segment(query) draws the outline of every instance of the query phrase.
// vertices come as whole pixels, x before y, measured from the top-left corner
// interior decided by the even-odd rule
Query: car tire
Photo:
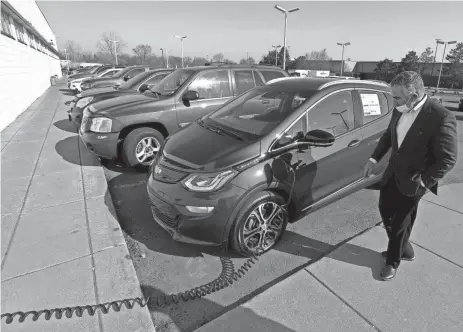
[[[230,238],[231,248],[238,253],[244,256],[248,257],[253,255],[262,254],[273,248],[280,240],[286,228],[289,218],[289,214],[281,207],[287,202],[279,195],[270,191],[265,191],[259,193],[253,198],[242,208],[235,221],[230,232]],[[244,233],[244,229],[252,226],[251,222],[257,222],[258,220],[251,221],[251,219],[255,214],[259,207],[270,208],[271,207],[276,208],[277,206],[280,211],[273,221],[274,221],[274,226],[278,224],[279,233],[273,235],[272,243],[267,243],[266,247],[257,251],[249,246],[250,238],[245,243]],[[259,240],[262,235],[258,235]],[[253,243],[256,240],[255,237]]]
[[[149,164],[144,164],[140,162],[136,155],[137,148],[141,142],[148,139],[157,145],[157,150],[161,147],[165,140],[164,136],[158,131],[152,128],[145,127],[135,129],[129,133],[126,137],[123,142],[122,149],[122,159],[126,165],[140,171],[145,171],[149,168]],[[153,157],[147,160],[154,160],[155,154]]]

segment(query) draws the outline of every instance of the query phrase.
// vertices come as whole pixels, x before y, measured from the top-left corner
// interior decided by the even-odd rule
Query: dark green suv
[[[246,65],[237,65],[223,64],[179,69],[166,77],[151,90],[152,94],[148,95],[131,95],[114,98],[92,104],[84,110],[82,123],[79,131],[82,139],[88,149],[98,156],[107,159],[115,159],[121,157],[128,167],[145,168],[151,164],[164,141],[170,135],[179,129],[216,110],[233,98],[267,82],[274,79],[289,76],[286,71],[274,66]]]

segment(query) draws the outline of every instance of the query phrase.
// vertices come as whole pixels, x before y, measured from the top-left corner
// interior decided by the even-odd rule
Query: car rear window
[[[261,72],[266,82],[267,82],[274,79],[284,77],[286,76],[281,72],[279,71],[266,70],[262,70],[259,72]]]

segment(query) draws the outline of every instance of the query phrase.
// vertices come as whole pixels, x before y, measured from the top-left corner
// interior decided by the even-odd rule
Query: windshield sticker
[[[362,102],[363,108],[364,116],[370,116],[381,115],[381,110],[378,95],[376,94],[360,94]]]

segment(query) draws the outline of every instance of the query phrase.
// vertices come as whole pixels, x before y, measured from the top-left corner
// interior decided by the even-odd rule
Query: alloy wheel
[[[160,144],[155,137],[144,137],[137,145],[135,151],[135,155],[139,163],[144,166],[148,166],[152,163],[156,156],[160,148]]]
[[[242,230],[242,236],[243,246],[250,252],[257,254],[262,253],[270,249],[277,241],[283,229],[285,218],[285,214],[282,208],[277,204],[273,202],[264,202],[257,206],[249,215],[243,225]]]

